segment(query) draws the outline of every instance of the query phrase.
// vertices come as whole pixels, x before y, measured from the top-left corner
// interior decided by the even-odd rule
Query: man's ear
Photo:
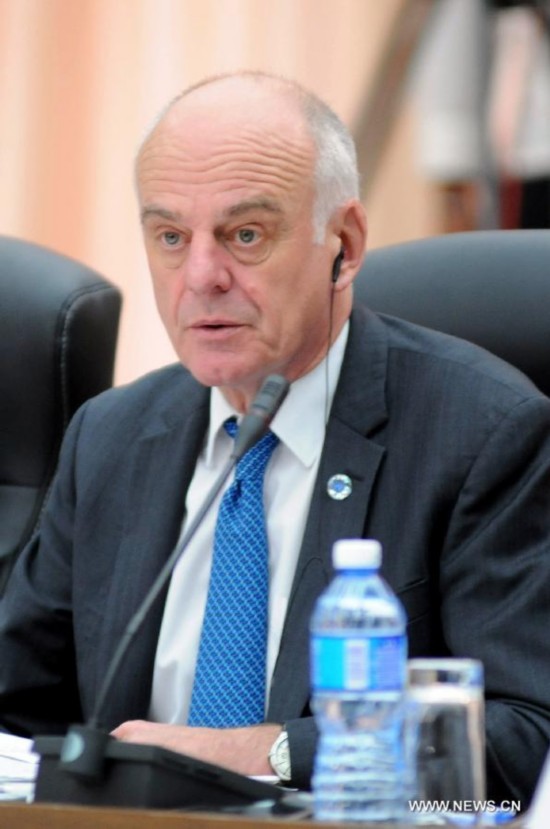
[[[363,262],[367,237],[367,226],[365,209],[359,201],[354,199],[348,202],[338,210],[334,218],[333,233],[338,237],[340,244],[340,249],[335,257],[332,272],[332,279],[334,290],[343,290],[351,285]]]

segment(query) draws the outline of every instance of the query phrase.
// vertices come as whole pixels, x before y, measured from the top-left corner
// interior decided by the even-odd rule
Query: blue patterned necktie
[[[268,547],[263,500],[264,470],[279,439],[269,431],[237,463],[234,481],[224,494],[219,510],[215,533],[211,575],[198,655],[188,724],[213,727],[234,727],[262,722],[264,718],[268,596]],[[233,438],[239,428],[232,418],[223,425]]]

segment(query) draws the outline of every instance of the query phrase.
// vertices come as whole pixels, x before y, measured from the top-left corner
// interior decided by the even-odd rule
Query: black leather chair
[[[380,248],[367,253],[364,264],[355,281],[355,299],[366,304],[374,310],[400,317],[466,339],[486,348],[524,372],[546,395],[550,395],[550,230],[514,230],[510,231],[481,231],[446,235]]]
[[[83,401],[111,386],[121,304],[120,291],[99,275],[78,262],[39,246],[12,238],[0,237],[0,591],[2,590],[15,558],[35,529],[55,469],[62,436],[72,415]]]

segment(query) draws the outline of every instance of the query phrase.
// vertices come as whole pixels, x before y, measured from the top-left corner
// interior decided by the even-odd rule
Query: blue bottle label
[[[315,635],[312,639],[312,682],[314,690],[344,690],[353,691],[376,690],[385,691],[400,690],[404,687],[406,658],[406,639],[404,635],[374,637],[368,636],[323,636]]]

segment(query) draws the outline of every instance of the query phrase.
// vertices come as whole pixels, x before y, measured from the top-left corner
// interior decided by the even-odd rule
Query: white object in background
[[[486,166],[484,130],[485,90],[490,61],[490,23],[485,0],[442,0],[435,8],[434,15],[416,61],[411,84],[418,107],[418,153],[421,170],[428,178],[440,181],[459,181],[474,178],[484,172]]]
[[[33,799],[35,782],[38,769],[39,757],[32,750],[33,741],[8,734],[0,733],[0,800],[25,800],[29,801]]]
[[[499,173],[527,179],[540,176],[547,176],[550,172],[550,49],[549,40],[532,8],[518,8],[502,10],[496,15],[494,34],[494,59],[488,94],[488,129],[494,164]]]

